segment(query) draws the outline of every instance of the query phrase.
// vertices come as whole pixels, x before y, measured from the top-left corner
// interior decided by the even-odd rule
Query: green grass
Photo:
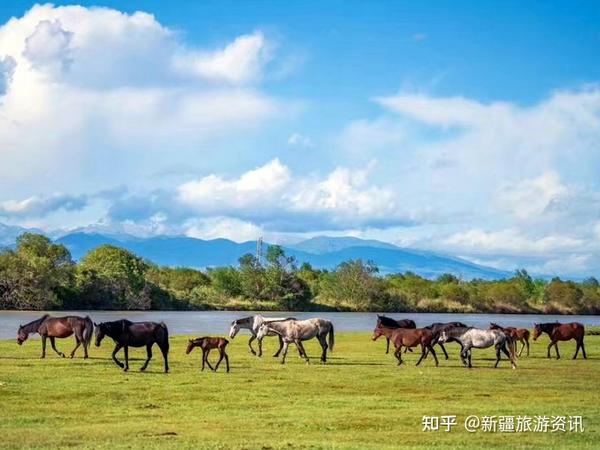
[[[403,447],[416,448],[598,448],[600,425],[599,385],[600,377],[600,336],[586,336],[588,360],[571,360],[575,343],[560,343],[561,361],[545,359],[547,337],[532,345],[532,357],[519,359],[516,371],[504,360],[494,371],[491,351],[474,351],[474,370],[463,369],[457,358],[456,345],[450,344],[452,358],[436,368],[429,357],[420,368],[414,366],[418,353],[405,355],[408,364],[397,368],[392,355],[384,355],[384,342],[371,342],[369,333],[339,333],[330,363],[322,366],[315,357],[308,366],[291,349],[285,367],[271,356],[276,342],[272,339],[265,340],[267,355],[260,359],[247,353],[247,336],[238,336],[230,345],[231,373],[200,371],[200,352],[185,356],[185,336],[171,338],[171,374],[162,374],[162,362],[158,348],[146,374],[138,372],[146,352],[141,349],[131,350],[131,372],[123,373],[109,358],[112,343],[106,340],[100,349],[93,347],[90,359],[60,359],[50,351],[46,360],[39,360],[40,342],[33,339],[20,348],[14,341],[0,341],[0,447],[5,448],[177,448],[268,449],[327,448],[378,449]],[[582,433],[466,433],[461,423],[469,415],[583,415],[586,430]],[[450,432],[421,432],[422,415],[458,415],[458,425]],[[305,345],[310,356],[318,356],[316,341]],[[73,341],[59,340],[58,349],[70,351]]]

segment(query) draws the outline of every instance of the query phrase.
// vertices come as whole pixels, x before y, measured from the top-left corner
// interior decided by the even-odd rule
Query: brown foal
[[[200,337],[202,338],[191,339],[189,340],[186,352],[187,355],[196,347],[200,347],[202,350],[202,372],[205,368],[205,364],[207,364],[211,370],[216,371],[218,368],[222,360],[225,359],[226,365],[226,370],[228,373],[230,369],[228,356],[225,349],[229,342],[228,340],[220,337]],[[219,360],[214,368],[213,368],[208,360],[208,356],[211,350],[217,348],[220,354]]]
[[[490,323],[490,329],[498,329],[505,332],[507,334],[513,339],[514,347],[513,351],[516,355],[516,349],[517,341],[521,343],[522,345],[521,349],[518,355],[520,358],[525,347],[527,348],[527,356],[529,356],[530,345],[529,342],[530,333],[528,329],[524,328],[507,327],[503,327],[494,323]]]
[[[421,345],[421,356],[416,365],[418,366],[430,351],[435,361],[436,368],[439,364],[433,345],[433,333],[431,330],[424,328],[409,329],[405,328],[391,328],[380,326],[376,326],[372,339],[377,340],[380,336],[384,336],[390,340],[395,346],[395,350],[394,354],[398,361],[398,365],[402,365],[403,361],[401,355],[403,347],[411,348]]]

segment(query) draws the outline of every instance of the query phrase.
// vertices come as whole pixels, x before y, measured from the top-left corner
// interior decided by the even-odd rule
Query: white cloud
[[[310,137],[303,135],[299,133],[293,133],[288,137],[287,144],[290,146],[304,148],[309,148],[313,147],[313,143]]]
[[[252,34],[240,36],[224,48],[213,52],[187,52],[174,59],[174,66],[177,70],[211,80],[218,81],[225,81],[235,84],[241,84],[259,80],[265,67],[273,58],[272,49],[262,32],[257,31]]]
[[[83,209],[87,204],[88,200],[86,196],[76,196],[58,193],[47,197],[33,196],[20,201],[10,200],[0,202],[0,216],[15,217],[42,217],[57,210],[62,209],[66,211],[77,211]]]
[[[517,218],[523,220],[532,218],[536,218],[545,213],[552,204],[560,201],[569,194],[569,189],[561,183],[559,176],[555,171],[549,171],[535,178],[522,180],[512,184],[508,184],[501,187],[496,197],[496,201],[501,208],[508,213],[512,214]]]
[[[317,227],[347,228],[361,224],[378,223],[406,223],[414,219],[405,215],[402,208],[397,205],[394,195],[389,189],[372,184],[370,180],[373,164],[364,169],[356,170],[340,167],[336,168],[324,177],[294,175],[289,168],[276,159],[261,167],[248,171],[237,178],[227,179],[217,175],[208,175],[198,180],[185,183],[178,188],[177,201],[199,214],[233,216],[244,219],[249,219],[270,227],[277,226],[283,230],[297,228],[304,231]]]
[[[220,153],[210,151],[223,142],[252,132],[267,121],[285,116],[286,107],[250,84],[259,80],[266,64],[273,58],[272,45],[260,31],[238,37],[219,51],[188,46],[179,41],[178,34],[159,23],[153,15],[142,12],[127,14],[112,9],[95,7],[38,5],[19,18],[13,18],[0,27],[0,95],[5,94],[0,99],[0,192],[11,197],[30,196],[43,190],[66,191],[71,188],[94,190],[143,179],[167,161],[171,164],[186,163],[204,153],[214,161]],[[182,60],[196,61],[201,57],[203,70],[184,70],[178,63]],[[24,185],[24,176],[32,182]]]
[[[473,229],[463,232],[458,232],[446,238],[443,244],[452,250],[469,254],[522,255],[538,256],[546,254],[575,251],[584,248],[585,240],[576,237],[554,234],[541,237],[531,237],[523,234],[520,230],[513,228],[489,231],[479,229]]]
[[[230,239],[236,242],[244,242],[254,240],[263,235],[263,230],[250,222],[228,217],[210,217],[212,218],[189,220],[185,225],[185,233],[187,236],[207,240],[221,238],[225,238]]]

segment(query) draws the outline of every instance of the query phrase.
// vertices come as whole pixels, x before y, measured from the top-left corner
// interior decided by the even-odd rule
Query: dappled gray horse
[[[305,320],[299,320],[291,319],[283,321],[271,321],[263,323],[259,328],[257,335],[257,339],[261,339],[270,333],[274,333],[280,336],[283,340],[283,355],[281,363],[284,364],[289,344],[294,343],[297,347],[302,357],[309,363],[309,359],[303,346],[302,342],[317,337],[322,348],[321,362],[326,363],[327,349],[333,352],[334,342],[334,328],[332,322],[325,319],[316,318]],[[329,343],[327,343],[327,334],[329,339]]]
[[[471,360],[471,348],[488,348],[495,345],[497,359],[494,367],[497,367],[501,358],[500,353],[504,352],[511,362],[513,370],[516,368],[512,338],[502,331],[498,330],[487,330],[469,327],[450,327],[441,331],[438,342],[443,343],[453,339],[459,342],[462,346],[461,359],[465,366],[472,367]]]
[[[257,354],[252,346],[252,342],[256,339],[259,328],[264,323],[275,321],[283,321],[291,319],[289,318],[266,318],[259,314],[257,315],[251,316],[235,320],[232,322],[229,334],[230,338],[234,338],[240,329],[248,329],[251,334],[248,344],[251,353],[255,355]],[[279,340],[279,348],[273,356],[275,357],[279,356],[283,346],[283,341],[281,337],[274,332],[270,332],[266,336],[278,336]],[[263,337],[258,338],[258,357],[262,356],[262,341]]]

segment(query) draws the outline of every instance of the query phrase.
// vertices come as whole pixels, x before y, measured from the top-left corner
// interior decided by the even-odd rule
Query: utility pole
[[[256,258],[259,264],[262,264],[263,252],[263,236],[259,237],[257,241],[256,254]]]

